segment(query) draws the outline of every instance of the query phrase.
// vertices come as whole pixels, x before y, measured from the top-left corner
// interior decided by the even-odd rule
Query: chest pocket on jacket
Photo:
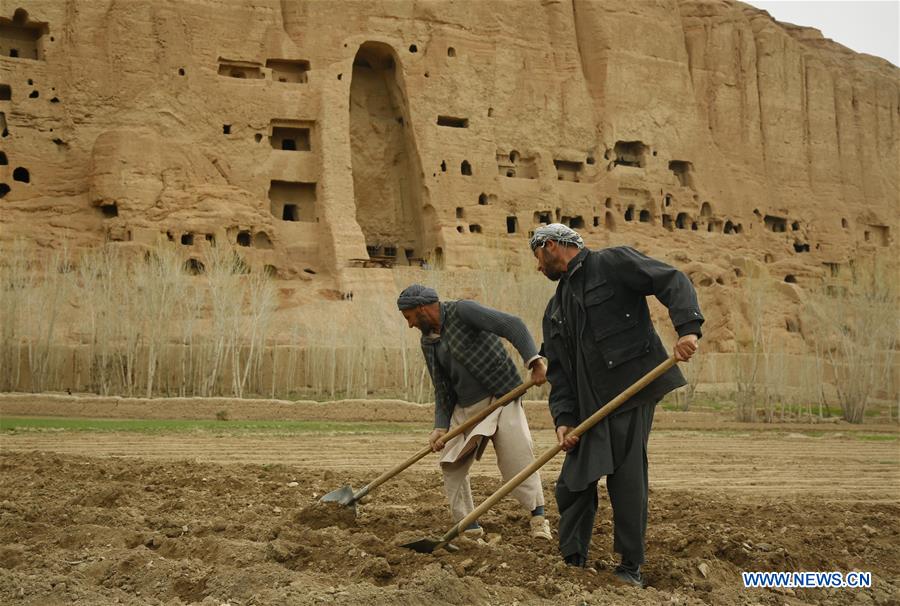
[[[596,340],[601,340],[635,326],[637,322],[636,314],[624,311],[615,297],[615,291],[605,278],[600,278],[585,284],[584,303],[589,324]]]

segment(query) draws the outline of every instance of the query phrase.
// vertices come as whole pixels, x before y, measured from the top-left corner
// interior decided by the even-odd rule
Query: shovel
[[[402,545],[421,553],[430,553],[442,547],[452,550],[449,543],[459,535],[468,526],[550,460],[563,448],[558,444],[543,453],[530,465],[507,482],[473,511],[454,526],[440,538],[425,538]],[[673,355],[641,378],[616,397],[590,416],[570,432],[568,436],[580,436],[669,369],[676,365],[677,361]]]
[[[320,498],[320,502],[335,502],[355,509],[357,502],[376,488],[432,452],[430,443],[404,462],[385,472],[355,493],[351,486],[347,485],[326,494]],[[494,402],[489,406],[464,423],[447,432],[442,438],[443,443],[473,427],[497,409],[520,397],[535,384],[530,379]]]

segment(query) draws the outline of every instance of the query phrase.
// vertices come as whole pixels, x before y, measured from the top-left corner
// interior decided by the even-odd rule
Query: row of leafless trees
[[[776,337],[784,328],[774,323],[769,311],[773,306],[772,281],[765,276],[749,277],[745,282],[743,306],[738,322],[743,324],[742,336],[738,341],[739,358],[734,368],[736,389],[736,416],[741,421],[774,420],[791,414],[794,418],[827,417],[832,404],[840,407],[842,418],[853,423],[861,423],[871,402],[876,399],[894,403],[887,411],[900,419],[900,405],[895,373],[895,358],[900,330],[896,272],[879,261],[852,263],[841,279],[825,283],[809,295],[803,306],[800,322],[804,339],[812,350],[807,362],[801,369],[790,368],[780,350]],[[801,384],[799,393],[785,389],[786,383]],[[800,379],[787,373],[802,372]]]
[[[175,249],[162,245],[144,255],[109,245],[76,256],[63,249],[49,256],[39,256],[21,242],[3,253],[0,269],[0,391],[90,391],[105,395],[162,396],[310,397],[315,399],[362,398],[378,395],[430,402],[432,391],[419,346],[419,332],[408,328],[392,301],[357,299],[351,302],[307,304],[297,316],[279,316],[286,329],[276,330],[274,319],[277,302],[275,285],[265,273],[251,271],[231,250],[212,247],[200,264],[187,264]],[[524,277],[512,271],[481,268],[460,277],[452,272],[411,270],[395,273],[398,291],[412,281],[422,281],[437,287],[445,298],[468,297],[521,314],[537,335],[543,306],[552,288],[536,275]]]
[[[0,261],[0,390],[81,390],[129,396],[248,396],[328,399],[385,396],[428,402],[433,394],[418,343],[419,332],[408,328],[391,301],[356,299],[350,302],[306,304],[294,317],[280,311],[281,330],[275,330],[276,290],[266,273],[252,272],[231,250],[212,248],[203,260],[202,273],[185,264],[174,249],[162,246],[142,256],[127,255],[111,244],[73,258],[64,250],[40,260],[19,243]],[[779,344],[784,321],[773,317],[773,281],[765,276],[747,277],[732,319],[738,351],[732,370],[737,418],[747,420],[826,416],[830,406],[839,405],[846,420],[860,423],[871,400],[898,398],[892,370],[898,341],[897,284],[892,273],[874,265],[858,265],[843,279],[810,294],[802,318],[802,334],[811,351],[800,371],[794,370]],[[555,286],[529,268],[485,267],[459,272],[395,269],[396,291],[417,280],[436,287],[444,298],[472,298],[522,317],[539,341],[541,314]],[[715,369],[716,357],[701,354],[684,367],[690,385],[676,397],[682,408],[689,409],[699,386]],[[547,397],[546,387],[529,394],[534,398]]]
[[[0,339],[0,389],[13,390],[23,386],[37,392],[75,385],[98,393],[150,397],[157,394],[209,396],[223,394],[239,396],[258,390],[262,360],[276,303],[275,290],[265,274],[248,273],[241,260],[228,251],[213,248],[206,258],[203,276],[192,275],[172,248],[160,247],[140,258],[125,255],[113,246],[102,247],[72,260],[64,250],[40,260],[19,244],[6,258],[2,270]]]

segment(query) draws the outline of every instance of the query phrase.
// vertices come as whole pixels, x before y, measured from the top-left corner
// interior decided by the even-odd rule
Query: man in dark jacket
[[[436,290],[415,283],[404,290],[398,298],[398,307],[409,325],[422,331],[422,351],[435,388],[435,416],[434,429],[429,439],[434,451],[443,451],[440,463],[444,479],[445,490],[454,522],[458,522],[474,510],[468,472],[474,461],[480,458],[489,441],[493,442],[499,469],[505,483],[533,462],[532,440],[520,398],[493,412],[472,428],[444,443],[444,436],[450,427],[461,425],[492,403],[495,398],[504,395],[521,384],[520,374],[499,338],[505,338],[516,348],[526,366],[531,369],[531,378],[538,386],[546,381],[546,367],[529,332],[521,319],[471,301],[439,301]],[[530,514],[530,533],[535,539],[552,540],[549,524],[544,515],[544,496],[539,474],[535,471],[510,493]],[[464,530],[464,535],[474,538],[484,533],[477,521]]]
[[[580,235],[562,224],[553,224],[537,229],[530,243],[540,271],[560,285],[547,306],[543,320],[544,354],[548,360],[549,402],[559,442],[567,454],[555,489],[560,515],[559,537],[561,554],[569,565],[585,566],[598,502],[597,481],[605,475],[614,519],[614,548],[622,557],[615,576],[627,583],[643,587],[640,567],[643,563],[648,502],[647,444],[656,403],[668,392],[687,383],[676,365],[579,438],[567,436],[568,432],[668,357],[651,321],[646,296],[654,295],[666,306],[679,338],[675,346],[676,359],[687,362],[696,350],[703,320],[692,283],[681,271],[626,246],[593,251],[585,248]]]

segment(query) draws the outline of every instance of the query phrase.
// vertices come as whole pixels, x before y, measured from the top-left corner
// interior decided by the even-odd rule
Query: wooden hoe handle
[[[525,480],[549,461],[562,449],[561,445],[557,444],[540,455],[535,461],[512,478],[467,516],[461,520],[441,538],[441,543],[434,547],[435,550],[445,545],[458,536],[461,532]],[[674,355],[663,362],[602,407],[572,430],[568,435],[575,436],[580,436],[607,416],[645,387],[678,363]]]
[[[521,397],[535,384],[530,379],[497,400],[468,420],[447,432],[442,438],[444,442],[472,428],[496,410]],[[381,475],[355,493],[353,499],[358,500],[385,482],[432,452],[431,446],[429,444],[406,460]]]

